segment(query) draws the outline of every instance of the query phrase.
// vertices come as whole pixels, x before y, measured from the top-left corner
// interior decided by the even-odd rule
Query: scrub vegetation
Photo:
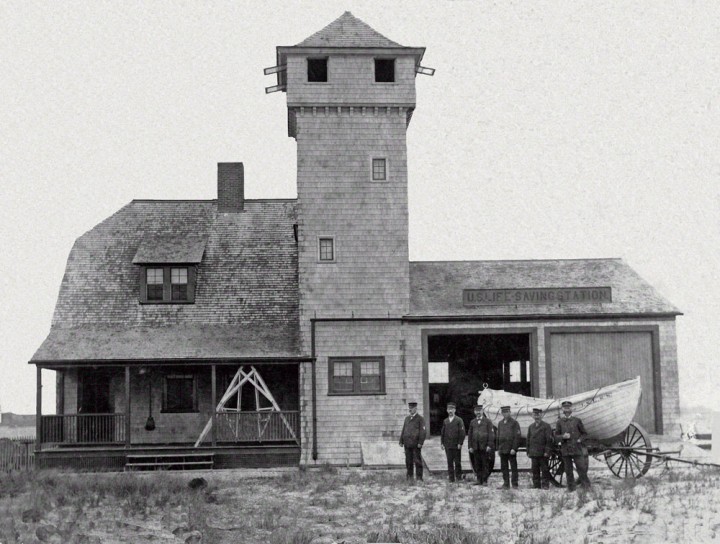
[[[466,483],[448,484],[441,476],[430,476],[421,484],[406,484],[403,471],[368,471],[325,467],[316,470],[258,471],[218,471],[199,474],[167,472],[106,474],[47,471],[0,474],[0,540],[1,544],[46,542],[79,543],[129,543],[140,542],[326,544],[343,542],[351,544],[390,542],[431,544],[591,542],[706,542],[720,537],[720,471],[710,468],[673,469],[636,480],[619,480],[602,471],[591,471],[592,489],[567,493],[564,489],[530,490],[528,474],[521,474],[521,489],[514,491],[498,491],[498,474],[491,476],[490,487],[471,486]]]

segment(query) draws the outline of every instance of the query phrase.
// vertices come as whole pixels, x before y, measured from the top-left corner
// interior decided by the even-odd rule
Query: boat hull
[[[640,401],[641,391],[640,377],[634,379],[629,380],[560,399],[535,398],[487,388],[479,393],[478,403],[483,404],[486,414],[495,425],[502,417],[499,409],[503,406],[510,406],[512,415],[520,424],[523,436],[526,436],[528,427],[533,421],[532,412],[535,407],[544,411],[543,419],[553,425],[562,412],[560,403],[565,400],[573,401],[573,414],[581,419],[589,437],[598,440],[608,440],[621,434],[633,420]]]

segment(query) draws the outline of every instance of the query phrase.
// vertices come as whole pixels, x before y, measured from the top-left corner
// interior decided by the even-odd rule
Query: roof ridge
[[[193,202],[212,203],[217,202],[217,197],[212,199],[133,199],[131,203],[139,202],[142,203],[172,203]],[[243,200],[246,202],[293,202],[297,201],[297,197],[286,197],[284,198],[247,198]]]
[[[471,263],[482,262],[486,263],[517,262],[576,262],[599,261],[623,261],[622,257],[602,257],[600,258],[578,258],[556,259],[480,259],[474,260],[470,259],[460,260],[411,260],[410,263]]]
[[[363,21],[355,16],[349,11],[345,11],[342,15],[321,29],[297,44],[296,47],[309,46],[338,46],[345,47],[351,45],[343,41],[349,38],[353,38],[367,42],[358,46],[393,47],[402,47],[401,45],[388,38],[380,33]]]

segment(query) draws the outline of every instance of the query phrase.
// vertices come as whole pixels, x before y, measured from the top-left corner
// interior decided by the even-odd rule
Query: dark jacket
[[[463,421],[459,416],[455,415],[451,423],[448,417],[444,420],[441,432],[441,445],[445,448],[456,448],[464,443],[465,435],[465,430]]]
[[[560,417],[557,421],[555,431],[555,436],[556,440],[560,441],[561,455],[565,456],[580,455],[587,455],[587,450],[584,445],[587,433],[581,420],[573,415],[568,418]],[[566,433],[570,433],[570,439],[563,439],[562,435]]]
[[[495,448],[495,438],[494,427],[488,418],[483,415],[482,418],[475,418],[471,421],[468,432],[468,447],[476,451],[486,451],[486,447]]]
[[[399,442],[401,446],[412,447],[422,446],[426,437],[426,430],[424,420],[421,415],[416,413],[413,417],[409,415],[405,418]]]
[[[510,453],[510,450],[515,450],[516,453],[521,443],[521,430],[517,421],[510,417],[506,422],[505,419],[500,420],[497,425],[497,451],[500,453]]]
[[[527,439],[527,453],[528,457],[538,457],[549,456],[553,447],[554,439],[552,429],[547,422],[540,420],[541,421],[531,423],[528,428]]]

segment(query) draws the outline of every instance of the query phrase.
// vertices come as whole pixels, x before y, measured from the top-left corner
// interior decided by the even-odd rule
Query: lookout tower
[[[297,142],[298,230],[300,306],[304,332],[310,317],[397,317],[407,313],[409,304],[408,220],[406,131],[416,104],[415,74],[433,72],[419,65],[425,48],[402,46],[379,33],[347,11],[326,27],[294,46],[277,46],[277,66],[266,70],[266,74],[277,73],[278,84],[266,92],[283,91],[287,94],[288,132]]]

